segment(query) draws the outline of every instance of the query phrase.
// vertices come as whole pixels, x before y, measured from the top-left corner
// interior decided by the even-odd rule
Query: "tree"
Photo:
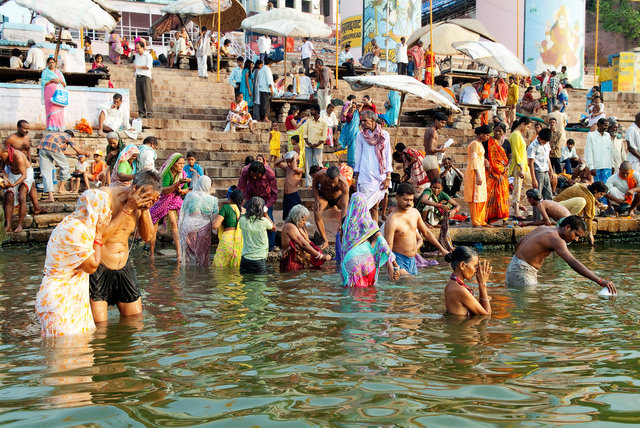
[[[600,8],[599,15],[600,23],[605,30],[623,35],[626,39],[640,43],[640,13],[635,3],[628,0],[600,0]],[[596,1],[591,1],[588,7],[589,11],[595,15],[596,9]]]

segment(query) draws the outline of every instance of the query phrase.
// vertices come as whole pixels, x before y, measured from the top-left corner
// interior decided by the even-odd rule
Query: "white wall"
[[[481,21],[491,34],[496,38],[498,42],[504,45],[515,54],[518,53],[517,44],[518,39],[520,44],[519,53],[519,59],[523,59],[524,18],[525,6],[525,0],[508,1],[504,0],[476,0],[476,18]],[[519,2],[519,17],[520,23],[519,34],[519,38],[516,37],[517,29],[517,24],[516,15],[518,7]]]

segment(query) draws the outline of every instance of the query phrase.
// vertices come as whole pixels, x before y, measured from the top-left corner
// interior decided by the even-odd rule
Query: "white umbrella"
[[[496,42],[486,41],[471,41],[467,42],[457,42],[452,45],[459,51],[470,57],[475,61],[493,69],[512,75],[527,77],[531,74],[518,57],[502,44]]]
[[[267,35],[286,37],[298,37],[321,38],[330,36],[332,32],[331,28],[323,22],[316,19],[309,15],[290,8],[276,8],[247,18],[242,21],[242,28],[254,32]],[[284,75],[286,80],[287,53],[285,42],[284,56]]]
[[[476,41],[480,39],[480,34],[453,23],[443,22],[445,23],[438,23],[433,25],[433,45],[432,50],[434,54],[450,56],[459,53],[456,49],[452,47],[452,43],[463,41]],[[431,43],[430,27],[428,25],[415,31],[408,39],[407,44],[409,47],[421,40],[426,47]]]
[[[398,122],[395,137],[395,143],[397,141],[404,100],[407,94],[413,95],[420,98],[433,103],[448,110],[455,112],[461,112],[460,108],[438,93],[426,85],[411,76],[391,75],[367,76],[360,76],[344,77],[344,80],[350,84],[351,88],[357,91],[365,90],[373,86],[396,91],[401,93],[401,103],[398,118]]]

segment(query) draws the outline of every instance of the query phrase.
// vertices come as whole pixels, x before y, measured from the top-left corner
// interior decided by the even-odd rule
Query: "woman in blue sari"
[[[240,87],[240,91],[243,95],[243,99],[247,102],[249,107],[249,112],[253,106],[253,89],[252,68],[253,62],[247,59],[244,64],[244,68],[242,72]]]
[[[56,64],[54,58],[50,57],[46,61],[47,68],[44,69],[41,75],[41,102],[45,105],[46,119],[46,129],[50,131],[65,131],[64,114],[64,107],[57,105],[52,102],[52,98],[57,89],[66,87],[66,82],[62,73],[55,68]]]
[[[381,119],[385,122],[387,126],[391,127],[397,125],[398,118],[401,101],[399,93],[392,90],[388,92],[388,99],[385,105],[386,111],[384,114],[380,114],[379,117]]]
[[[342,128],[339,139],[339,143],[343,148],[347,149],[347,163],[351,168],[355,168],[355,143],[357,135],[359,131],[360,122],[359,113],[356,104],[353,102],[346,114],[346,119],[347,119]]]

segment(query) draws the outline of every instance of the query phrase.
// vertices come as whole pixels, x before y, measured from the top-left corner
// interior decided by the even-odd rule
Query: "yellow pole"
[[[430,0],[430,44],[431,52],[434,52],[433,39],[433,34],[432,30],[433,22],[432,0]],[[431,57],[429,58],[431,66],[430,64],[429,70],[431,74],[432,81],[431,82],[431,87],[433,90],[433,66],[431,61]]]
[[[217,81],[219,84],[220,80],[220,67],[221,41],[221,33],[220,29],[221,21],[221,0],[218,0],[217,23],[218,42],[217,47]]]
[[[517,57],[520,58],[520,43],[519,39],[520,27],[520,14],[519,10],[520,0],[516,0],[517,4],[516,19],[517,26],[516,33],[516,43]]]
[[[338,86],[338,62],[339,42],[339,32],[340,30],[339,25],[340,27],[339,11],[340,1],[336,0],[336,56],[335,79],[335,87],[337,90]]]
[[[599,13],[599,6],[600,0],[597,0],[596,7],[596,26],[595,39],[594,68],[594,81],[593,86],[597,86],[597,72],[598,50],[598,41]]]
[[[287,71],[286,73],[287,67],[287,44],[286,46],[287,41],[287,37],[285,35],[284,40],[284,87],[286,91],[287,81]]]
[[[81,27],[80,32],[80,36],[79,34],[80,39],[81,49],[84,49],[84,43],[83,30]]]

